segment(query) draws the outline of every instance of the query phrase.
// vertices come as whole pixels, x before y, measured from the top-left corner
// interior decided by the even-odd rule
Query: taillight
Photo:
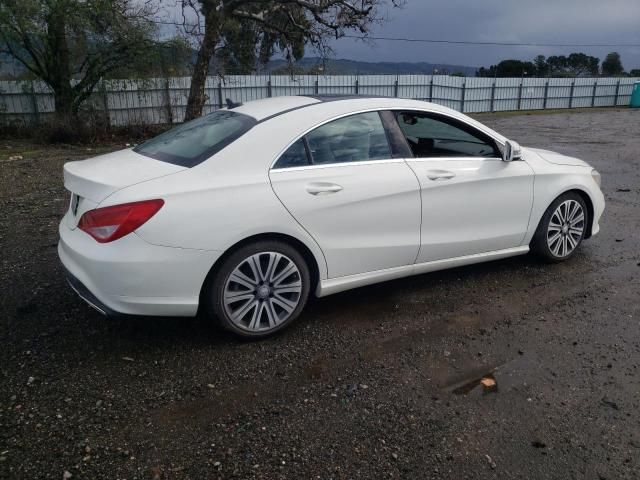
[[[113,241],[129,234],[144,224],[158,212],[165,202],[159,199],[110,206],[96,209],[85,212],[80,219],[78,224],[78,228],[92,236],[95,240],[101,243],[105,243]]]

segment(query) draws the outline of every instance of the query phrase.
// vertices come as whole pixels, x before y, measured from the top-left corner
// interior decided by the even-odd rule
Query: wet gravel
[[[634,479],[640,474],[640,112],[626,109],[549,115],[481,116],[481,120],[524,145],[547,148],[584,158],[601,171],[607,205],[600,232],[568,263],[547,266],[528,256],[395,281],[313,301],[304,317],[280,336],[261,342],[241,342],[197,319],[145,319],[105,320],[77,298],[64,281],[56,252],[57,224],[68,200],[60,181],[63,162],[96,154],[83,148],[56,148],[0,141],[0,286],[0,478],[20,479],[49,478],[98,479],[333,478],[534,479]]]

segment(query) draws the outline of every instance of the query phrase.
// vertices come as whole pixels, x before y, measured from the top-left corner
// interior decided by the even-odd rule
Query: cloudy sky
[[[381,36],[473,41],[492,41],[526,43],[599,44],[640,44],[640,0],[408,0],[404,9],[384,9],[388,22],[374,28],[371,34]],[[369,61],[400,61],[460,64],[474,66],[490,65],[506,58],[529,60],[538,54],[557,55],[580,51],[603,59],[610,50],[620,52],[625,70],[640,68],[640,47],[521,47],[453,45],[376,41],[373,46],[353,39],[341,39],[334,44],[335,57]]]

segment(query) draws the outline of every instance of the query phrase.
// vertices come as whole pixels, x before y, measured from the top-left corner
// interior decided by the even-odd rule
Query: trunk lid
[[[125,149],[85,160],[68,162],[64,166],[64,187],[72,193],[66,223],[71,228],[75,228],[79,219],[84,212],[98,206],[102,201],[115,192],[129,186],[185,170],[185,167],[156,160],[137,153],[130,149]]]
[[[86,160],[69,162],[64,165],[64,184],[66,189],[82,198],[86,198],[97,204],[116,191],[131,185],[179,172],[187,168],[150,158],[137,153],[131,149],[127,149],[99,156]]]

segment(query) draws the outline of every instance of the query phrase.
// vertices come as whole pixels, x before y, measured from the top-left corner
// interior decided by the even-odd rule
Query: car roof
[[[300,113],[309,109],[308,114],[317,113],[321,110],[323,115],[329,118],[353,112],[373,109],[380,110],[415,109],[442,114],[460,120],[484,131],[503,143],[507,139],[493,130],[471,118],[453,109],[440,105],[420,100],[391,97],[356,95],[309,95],[307,96],[287,96],[275,97],[248,102],[232,108],[232,111],[251,116],[261,123],[272,119],[288,117],[287,113]]]

